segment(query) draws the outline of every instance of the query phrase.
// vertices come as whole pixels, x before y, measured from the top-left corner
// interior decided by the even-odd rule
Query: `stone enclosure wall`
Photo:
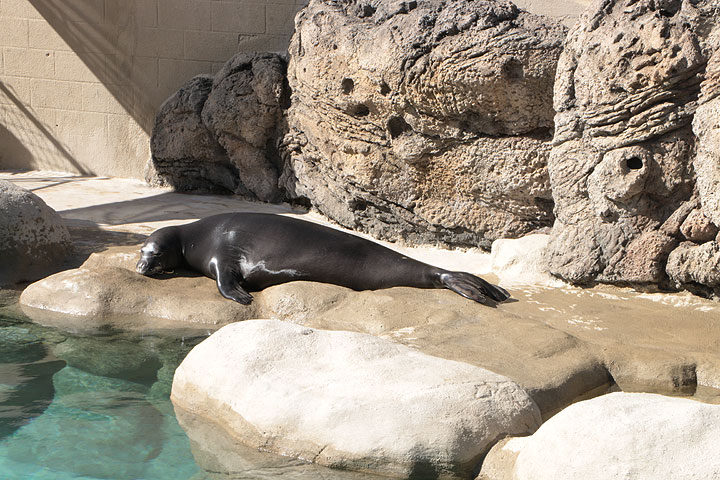
[[[237,52],[258,50],[281,51],[286,50],[293,28],[293,17],[306,0],[0,0],[0,169],[44,169],[89,174],[142,178],[150,155],[149,138],[155,115],[163,101],[195,74],[217,72],[226,60]]]
[[[288,58],[264,54],[235,56],[215,77],[198,77],[184,86],[158,116],[153,137],[153,165],[149,179],[181,188],[241,193],[264,201],[289,200],[311,205],[344,226],[389,239],[421,243],[488,247],[493,240],[553,227],[547,258],[549,272],[574,283],[603,282],[688,288],[710,294],[720,286],[719,206],[720,164],[717,123],[719,2],[710,0],[599,0],[590,6],[569,31],[560,22],[522,10],[509,1],[444,2],[437,0],[403,2],[311,0],[298,16]]]

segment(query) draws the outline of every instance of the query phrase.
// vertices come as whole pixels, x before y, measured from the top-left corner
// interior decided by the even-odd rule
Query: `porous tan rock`
[[[41,199],[31,192],[6,181],[0,181],[0,264],[0,287],[22,282],[34,281],[59,269],[67,259],[72,250],[71,239],[61,217]]]
[[[716,227],[720,227],[720,126],[717,120],[720,116],[720,49],[715,45],[716,50],[708,62],[698,101],[699,105],[695,114],[692,127],[697,139],[697,152],[693,164],[694,168],[697,173],[697,188],[701,200],[703,213]]]
[[[546,169],[552,125],[551,93],[555,67],[566,29],[549,19],[529,14],[507,1],[445,2],[434,0],[386,3],[355,0],[342,3],[314,0],[296,17],[296,32],[291,43],[288,79],[293,95],[288,115],[289,131],[283,144],[287,162],[281,181],[291,196],[307,199],[322,212],[344,226],[368,231],[379,237],[426,243],[441,242],[487,247],[495,238],[519,236],[552,223],[552,205]]]
[[[720,290],[720,254],[720,242],[712,241],[699,245],[689,242],[684,242],[670,254],[667,266],[667,271],[671,279],[679,285],[684,285],[696,283]]]
[[[249,446],[336,467],[406,477],[422,472],[435,478],[465,478],[475,467],[479,459],[500,436],[533,432],[540,424],[540,413],[533,401],[518,385],[504,377],[474,366],[430,356],[404,346],[366,334],[316,330],[280,321],[252,320],[224,327],[192,350],[176,370],[171,397],[176,406],[217,423]]]
[[[638,393],[614,393],[572,405],[549,420],[530,437],[512,439],[492,450],[486,459],[478,479],[499,480],[630,479],[637,480],[669,478],[686,480],[720,478],[720,405],[711,405],[688,399]],[[517,455],[514,465],[507,458]]]
[[[666,279],[664,267],[668,252],[675,247],[674,241],[655,232],[691,199],[696,178],[692,165],[696,140],[691,127],[709,51],[704,45],[713,22],[712,2],[683,0],[664,2],[649,0],[615,0],[594,3],[570,31],[559,63],[555,86],[555,123],[554,144],[548,165],[557,217],[548,251],[550,271],[571,282],[584,283],[592,281],[658,283]]]
[[[718,233],[718,229],[704,213],[701,209],[695,209],[690,213],[681,226],[680,229],[685,238],[695,243],[702,243],[713,240]]]

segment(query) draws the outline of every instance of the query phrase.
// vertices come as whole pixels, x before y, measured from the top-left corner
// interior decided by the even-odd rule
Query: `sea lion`
[[[506,300],[510,296],[505,290],[469,273],[448,271],[417,261],[371,241],[331,228],[286,216],[252,213],[231,213],[211,216],[186,225],[165,227],[156,231],[144,242],[136,269],[139,274],[152,275],[186,266],[216,280],[218,289],[224,297],[248,305],[253,298],[248,291],[259,291],[269,286],[296,280],[304,280],[334,284],[357,290],[373,290],[398,286],[425,288],[446,288],[476,302],[490,304]]]

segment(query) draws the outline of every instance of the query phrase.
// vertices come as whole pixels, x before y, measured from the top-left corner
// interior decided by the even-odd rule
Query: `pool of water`
[[[193,419],[197,441],[193,443],[179,424],[169,398],[174,371],[191,348],[207,337],[209,331],[180,337],[170,332],[131,333],[110,331],[92,334],[72,333],[35,324],[22,314],[17,305],[18,292],[0,290],[0,480],[241,480],[282,479],[289,480],[379,480],[385,477],[330,469],[298,460],[257,451],[239,444],[215,426]]]
[[[123,479],[177,479],[203,478],[203,470],[196,465],[188,438],[178,424],[169,397],[174,370],[188,351],[203,338],[171,338],[152,335],[132,335],[115,332],[92,336],[74,335],[31,323],[14,308],[16,293],[1,292],[0,297],[0,478],[6,480]]]

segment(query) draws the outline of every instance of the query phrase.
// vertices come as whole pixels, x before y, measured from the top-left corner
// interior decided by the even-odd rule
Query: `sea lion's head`
[[[165,227],[156,231],[147,238],[140,250],[141,257],[136,266],[136,271],[143,275],[153,275],[171,271],[182,264],[183,260],[181,243],[177,227]]]

